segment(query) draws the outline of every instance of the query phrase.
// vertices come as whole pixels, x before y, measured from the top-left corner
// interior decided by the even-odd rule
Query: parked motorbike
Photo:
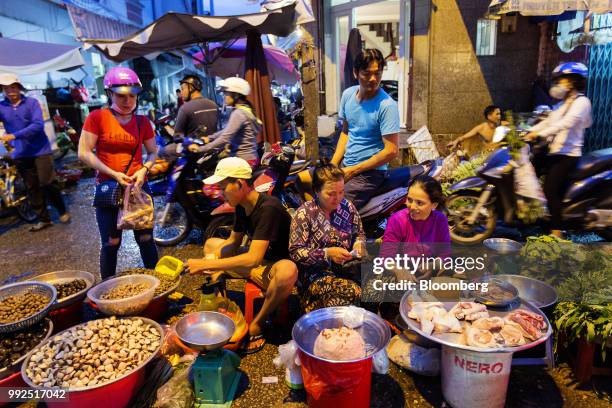
[[[456,183],[448,189],[453,192],[447,200],[451,240],[457,243],[467,245],[479,243],[493,234],[500,216],[508,225],[522,225],[516,216],[517,198],[515,191],[514,172],[510,171],[512,158],[508,147],[502,147],[490,154],[483,165],[477,172],[477,176],[467,178]],[[612,148],[586,154],[581,158],[574,173],[568,176],[570,184],[563,201],[563,220],[570,230],[593,231],[598,233],[608,240],[612,239],[611,229],[612,225]],[[546,219],[542,217],[537,221],[545,223]]]
[[[78,132],[71,126],[69,122],[60,115],[59,110],[56,110],[55,114],[52,119],[53,119],[56,135],[56,143],[59,149],[54,154],[54,159],[59,160],[66,156],[70,151],[77,152],[79,140]]]
[[[16,167],[12,161],[8,156],[8,152],[2,143],[0,143],[0,213],[3,213],[5,209],[14,208],[22,219],[27,222],[32,222],[36,220],[37,216],[33,209],[28,197],[26,186],[24,181],[18,172]]]
[[[425,174],[435,177],[439,174],[441,160],[435,161],[429,160],[416,165],[401,167],[390,170],[384,182],[364,207],[358,209],[368,239],[380,239],[384,233],[387,218],[405,205],[408,186],[415,177]],[[312,169],[308,162],[295,162],[294,167],[307,165],[309,167],[302,170],[295,168],[289,174],[282,198],[289,206],[296,208],[306,201],[312,199],[313,193],[310,182]]]

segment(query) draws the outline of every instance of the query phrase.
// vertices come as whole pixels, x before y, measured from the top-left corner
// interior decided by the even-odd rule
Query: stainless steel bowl
[[[483,243],[487,248],[492,250],[500,254],[509,254],[519,252],[523,246],[523,244],[513,240],[505,238],[490,238],[484,240]]]
[[[31,281],[27,281],[25,282],[20,282],[7,285],[0,288],[0,301],[1,301],[11,296],[21,295],[29,292],[42,295],[48,297],[49,301],[45,307],[36,313],[21,320],[15,322],[4,324],[0,324],[0,333],[7,333],[25,329],[41,321],[47,314],[54,303],[55,303],[57,294],[54,286],[45,282]]]
[[[516,287],[506,280],[500,279],[498,275],[493,276],[487,275],[477,281],[481,283],[488,283],[488,291],[492,289],[495,286],[508,293],[509,293],[510,297],[504,300],[497,300],[492,298],[487,292],[473,291],[472,294],[477,302],[481,303],[487,306],[496,307],[504,307],[516,303],[519,297],[519,292]]]
[[[86,287],[80,291],[69,296],[61,299],[58,298],[56,303],[51,306],[51,310],[61,309],[76,302],[85,298],[88,290],[95,284],[95,278],[93,274],[85,271],[71,270],[63,270],[61,271],[56,271],[43,274],[28,279],[28,281],[42,281],[53,285],[58,284],[66,283],[76,279],[83,279],[86,283]]]
[[[325,329],[337,328],[344,325],[344,318],[349,307],[343,306],[341,307],[330,307],[316,310],[301,317],[294,325],[292,331],[292,338],[297,344],[301,351],[316,359],[333,362],[345,363],[350,361],[339,361],[324,359],[313,354],[314,344],[321,331]],[[364,310],[364,317],[363,324],[355,329],[362,337],[366,345],[366,355],[364,358],[352,361],[359,361],[370,357],[377,352],[386,347],[391,338],[391,331],[388,325],[380,316]]]
[[[495,278],[505,281],[516,287],[520,298],[532,304],[540,309],[543,309],[551,306],[557,303],[558,297],[555,289],[551,286],[545,283],[535,279],[518,275],[495,275]]]
[[[212,351],[220,348],[227,344],[235,332],[235,325],[232,319],[222,313],[210,311],[202,311],[188,314],[179,320],[176,324],[175,330],[179,339],[183,344],[191,349],[198,351]]]

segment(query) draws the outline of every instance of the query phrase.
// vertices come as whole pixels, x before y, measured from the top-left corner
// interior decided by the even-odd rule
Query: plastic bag
[[[161,408],[181,408],[193,406],[194,398],[193,388],[189,379],[189,375],[191,370],[192,363],[181,369],[176,371],[172,378],[165,384],[158,389],[157,394],[157,400],[154,407]]]
[[[151,196],[141,189],[130,185],[125,188],[123,206],[120,210],[118,215],[117,226],[118,229],[130,229],[137,230],[153,228],[153,204]]]
[[[340,363],[321,360],[304,355],[301,359],[304,387],[309,395],[315,400],[322,401],[328,398],[333,398],[341,393],[352,393],[353,398],[357,400],[370,394],[370,386],[366,389],[362,385],[368,382],[371,377],[372,365],[372,359],[366,359],[355,362],[344,362]]]
[[[366,311],[365,309],[351,305],[346,308],[343,318],[343,324],[347,327],[353,329],[360,327],[363,323]]]
[[[274,365],[278,368],[283,367],[287,368],[292,369],[301,365],[300,359],[299,359],[297,343],[293,339],[287,343],[278,347],[278,351],[279,353],[273,360]]]
[[[378,352],[373,355],[372,370],[375,373],[384,375],[388,373],[389,367],[389,359],[386,350],[383,348]]]
[[[442,181],[446,181],[451,179],[454,171],[457,167],[460,164],[461,160],[457,152],[451,152],[448,156],[444,158],[442,164],[440,173],[439,178]]]
[[[273,359],[273,363],[277,368],[286,367],[285,382],[290,389],[299,389],[303,388],[303,379],[301,373],[301,364],[298,353],[297,343],[293,340],[292,340],[285,344],[278,347],[279,354]]]
[[[519,159],[517,162],[518,167],[514,171],[515,189],[517,194],[521,196],[537,200],[546,203],[546,200],[541,186],[539,180],[536,175],[535,169],[529,159],[529,146],[524,146],[520,151]]]
[[[421,347],[411,342],[404,335],[396,335],[391,340],[387,347],[387,351],[389,359],[401,367],[421,375],[430,376],[435,376],[439,374],[440,370],[440,350],[434,348],[430,349]]]

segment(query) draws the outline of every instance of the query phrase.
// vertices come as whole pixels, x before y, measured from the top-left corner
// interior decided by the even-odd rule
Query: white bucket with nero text
[[[497,408],[504,408],[511,367],[512,353],[484,353],[443,346],[441,366],[442,374],[442,390],[445,400],[454,408],[472,408],[476,407]]]

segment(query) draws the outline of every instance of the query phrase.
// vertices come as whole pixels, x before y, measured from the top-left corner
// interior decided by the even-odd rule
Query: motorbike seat
[[[592,152],[582,157],[579,162],[574,173],[570,176],[572,180],[578,180],[586,178],[598,173],[606,169],[612,168],[612,148],[608,148],[601,150]]]
[[[311,164],[310,160],[295,160],[292,165],[290,169],[289,174],[290,175],[296,174],[302,171],[311,165]]]
[[[411,179],[419,175],[423,174],[424,170],[423,166],[419,165],[414,165],[412,166],[402,167],[390,170],[384,182],[376,192],[374,196],[380,195],[400,187],[407,187]]]

